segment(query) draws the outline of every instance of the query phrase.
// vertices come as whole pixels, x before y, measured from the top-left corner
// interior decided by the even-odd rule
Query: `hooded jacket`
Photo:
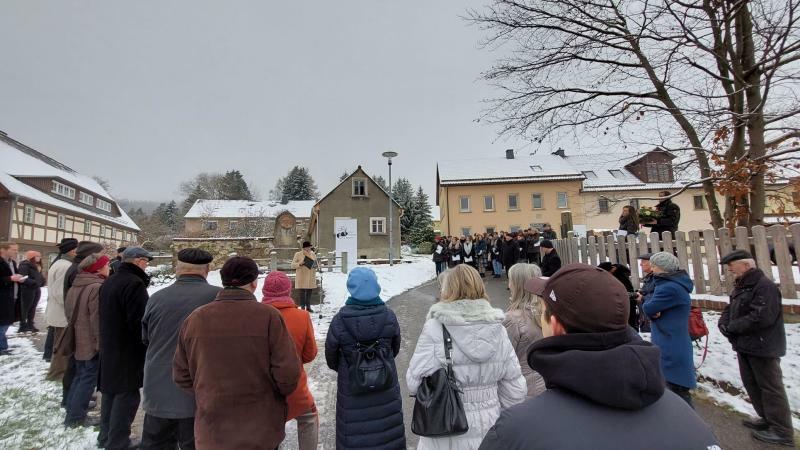
[[[674,384],[691,389],[696,387],[696,381],[692,347],[688,329],[688,323],[691,304],[690,294],[693,289],[693,283],[685,271],[681,270],[675,272],[655,274],[653,278],[655,289],[652,295],[643,305],[643,310],[651,320],[652,342],[661,349],[661,367],[667,381]]]
[[[415,395],[423,379],[445,365],[445,350],[442,331],[442,323],[446,326],[453,340],[453,370],[461,391],[461,397],[469,426],[468,432],[462,435],[438,438],[420,437],[418,449],[477,449],[486,433],[504,410],[523,401],[528,391],[525,379],[522,375],[517,357],[502,322],[506,316],[502,310],[493,308],[487,300],[478,299],[436,303],[430,308],[427,318],[408,368],[406,378],[409,394]]]
[[[622,330],[602,333],[579,333],[545,338],[531,345],[528,358],[530,366],[541,374],[545,380],[548,390],[541,395],[503,412],[482,443],[480,450],[524,450],[549,449],[640,450],[707,449],[719,444],[710,429],[683,400],[670,391],[665,391],[664,380],[659,368],[659,349],[643,340],[630,327]]]
[[[87,361],[93,359],[99,352],[99,319],[99,291],[106,278],[96,273],[81,272],[76,277],[65,301],[65,312],[71,320],[73,314],[78,307],[75,324],[73,324],[75,336],[75,344],[74,359],[81,361]]]

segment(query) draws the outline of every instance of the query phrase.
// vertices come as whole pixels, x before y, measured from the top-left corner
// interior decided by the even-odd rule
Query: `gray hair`
[[[82,271],[94,264],[103,256],[103,252],[99,252],[90,255],[83,259],[78,265],[78,269]]]
[[[539,326],[542,326],[539,322],[541,313],[540,302],[543,300],[538,296],[529,292],[524,288],[525,282],[532,278],[537,278],[542,276],[541,269],[536,264],[519,263],[512,266],[509,270],[508,275],[510,283],[513,287],[511,299],[507,310],[530,310],[533,314],[534,319]]]
[[[660,252],[653,254],[650,258],[650,263],[666,272],[674,272],[679,270],[679,262],[678,258],[671,253],[667,252]]]
[[[755,260],[751,258],[746,258],[748,259],[743,259],[740,261],[744,263],[749,266],[747,267],[753,268],[757,268],[757,264]]]
[[[181,261],[178,261],[175,268],[176,275],[190,274],[205,275],[209,270],[209,264],[194,264]]]

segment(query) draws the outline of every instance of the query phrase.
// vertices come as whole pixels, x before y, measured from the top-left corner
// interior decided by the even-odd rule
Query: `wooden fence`
[[[749,230],[745,227],[737,227],[732,234],[729,229],[676,232],[674,236],[667,231],[660,237],[657,233],[617,236],[568,237],[553,242],[564,264],[579,262],[594,265],[607,261],[628,265],[631,269],[633,286],[639,286],[642,276],[637,259],[640,254],[672,250],[680,262],[680,267],[688,272],[695,284],[696,294],[727,295],[733,288],[733,277],[719,264],[720,258],[734,250],[744,249],[751,252],[758,265],[768,277],[779,284],[783,298],[798,299],[798,288],[794,276],[794,249],[800,248],[800,223],[787,227],[782,225],[756,226]],[[773,267],[777,267],[777,278],[773,273]]]

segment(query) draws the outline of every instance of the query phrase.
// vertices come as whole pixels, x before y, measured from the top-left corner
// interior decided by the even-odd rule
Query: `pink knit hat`
[[[273,271],[268,274],[263,285],[262,293],[265,299],[285,297],[289,297],[292,289],[292,283],[286,274],[280,271]]]

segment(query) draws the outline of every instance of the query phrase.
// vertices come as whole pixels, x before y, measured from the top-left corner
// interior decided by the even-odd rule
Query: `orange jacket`
[[[275,307],[280,312],[295,343],[297,354],[303,365],[313,361],[317,354],[317,346],[310,314],[306,311],[297,308],[291,297],[281,297],[279,298],[263,298],[262,303]],[[297,387],[293,393],[287,397],[288,406],[287,421],[291,420],[311,410],[316,405],[307,385],[307,376],[305,371],[302,367]]]

